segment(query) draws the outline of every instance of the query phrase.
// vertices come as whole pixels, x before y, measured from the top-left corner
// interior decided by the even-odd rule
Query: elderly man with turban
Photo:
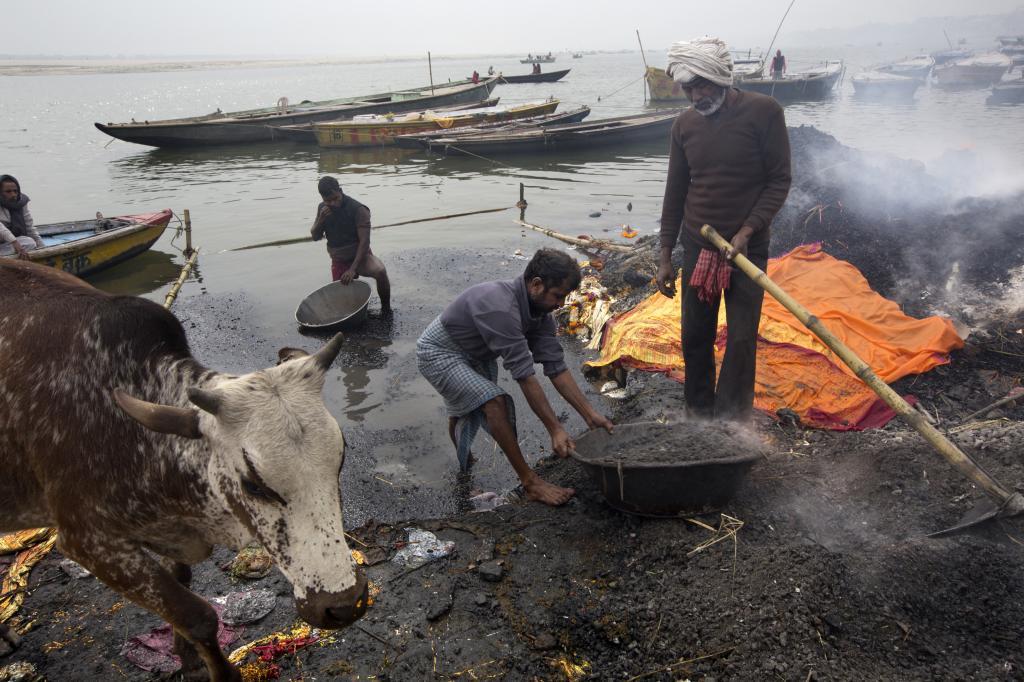
[[[688,414],[699,417],[744,421],[750,418],[753,404],[757,335],[764,290],[728,263],[738,253],[742,253],[763,270],[767,264],[771,222],[786,200],[791,181],[789,141],[782,107],[771,97],[733,88],[732,61],[725,43],[715,38],[676,43],[669,52],[669,73],[694,105],[680,114],[672,127],[669,166],[661,219],[658,289],[669,298],[675,295],[675,277],[671,256],[678,241],[683,247],[682,314],[682,343],[685,366],[685,398]],[[727,328],[725,353],[716,386],[715,348],[719,307],[724,293]],[[729,254],[721,254],[699,234],[703,224],[711,225],[732,245]]]

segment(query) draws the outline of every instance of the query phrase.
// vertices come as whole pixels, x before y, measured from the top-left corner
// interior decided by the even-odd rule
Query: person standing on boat
[[[778,80],[782,79],[786,70],[786,60],[780,50],[777,50],[776,55],[772,58],[771,69],[773,79]]]
[[[728,263],[738,252],[746,255],[758,268],[765,269],[769,253],[770,224],[787,197],[791,182],[790,144],[782,107],[772,97],[733,88],[733,65],[727,46],[716,38],[705,38],[675,44],[669,52],[668,72],[694,105],[677,116],[671,131],[669,166],[661,217],[659,266],[656,278],[660,293],[673,298],[676,277],[671,259],[677,241],[682,244],[682,350],[685,366],[684,395],[688,414],[698,417],[746,421],[751,416],[754,394],[757,335],[764,292],[754,281]],[[725,355],[716,381],[715,352],[719,307],[724,293],[727,330]],[[732,246],[725,257],[699,234],[704,223],[713,226]]]
[[[315,221],[311,229],[312,240],[317,241],[327,236],[327,249],[332,261],[332,280],[348,285],[358,276],[365,276],[375,279],[377,286],[377,292],[381,302],[381,313],[389,316],[392,312],[390,301],[390,283],[385,266],[370,250],[371,221],[369,208],[344,194],[336,178],[327,175],[319,180],[318,190],[322,200],[318,207]]]
[[[551,312],[563,305],[566,296],[579,286],[581,275],[574,257],[555,249],[537,250],[521,277],[478,284],[464,291],[428,326],[417,342],[416,354],[419,371],[444,399],[449,420],[449,434],[462,470],[467,470],[471,461],[470,447],[479,428],[484,427],[501,448],[520,480],[527,498],[557,507],[569,500],[576,491],[546,482],[527,464],[518,442],[514,404],[512,398],[497,384],[497,358],[518,383],[528,403],[550,434],[552,451],[564,459],[576,446],[554,413],[535,374],[534,365],[539,363],[559,394],[581,415],[589,427],[613,431],[613,423],[591,406],[567,368]]]
[[[28,207],[29,197],[21,192],[20,184],[12,175],[0,175],[0,255],[16,255],[21,259],[29,259],[28,251],[37,248],[41,248],[45,245],[34,225],[33,219]]]

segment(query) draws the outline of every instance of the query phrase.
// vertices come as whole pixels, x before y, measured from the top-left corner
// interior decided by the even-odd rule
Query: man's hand
[[[671,249],[663,248],[660,254],[658,270],[656,276],[656,284],[659,291],[665,296],[669,298],[673,298],[675,293],[675,272],[671,262]]]
[[[28,251],[17,241],[13,241],[13,247],[17,254],[17,258],[21,260],[29,260],[29,256]]]
[[[609,433],[613,433],[614,425],[612,421],[602,414],[595,412],[585,421],[590,429],[603,428]]]
[[[741,254],[746,257],[747,253],[747,246],[750,238],[754,233],[754,228],[748,225],[744,225],[731,240],[730,244],[731,248],[725,253],[727,260],[733,261],[737,254]]]
[[[568,457],[571,453],[575,451],[575,443],[565,430],[561,428],[551,435],[552,441],[552,449],[559,457],[564,458]]]
[[[322,221],[326,219],[331,213],[331,207],[325,204],[319,208],[317,216],[317,221]]]
[[[347,286],[354,280],[356,273],[355,268],[351,267],[343,273],[337,281],[341,282],[342,284]]]

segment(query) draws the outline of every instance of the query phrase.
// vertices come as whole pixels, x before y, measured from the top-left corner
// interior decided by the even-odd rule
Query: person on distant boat
[[[485,428],[504,453],[521,481],[526,497],[555,507],[568,501],[576,491],[546,482],[529,466],[518,444],[514,400],[497,384],[498,358],[520,387],[530,407],[549,432],[552,452],[563,458],[570,456],[576,445],[555,414],[535,374],[535,364],[539,364],[559,394],[581,415],[589,427],[612,431],[615,425],[591,406],[565,364],[562,346],[558,342],[552,311],[563,305],[567,295],[578,287],[582,275],[574,257],[557,249],[542,249],[536,252],[522,275],[512,279],[481,283],[464,290],[426,329],[417,341],[416,354],[419,371],[444,399],[449,420],[449,434],[462,470],[467,470],[471,462],[470,447],[480,427]]]
[[[343,193],[336,177],[325,176],[319,180],[318,191],[323,201],[319,204],[315,221],[311,229],[312,240],[317,241],[327,236],[327,249],[332,261],[332,280],[348,285],[358,276],[366,276],[375,279],[381,304],[381,313],[386,316],[392,315],[390,300],[390,283],[385,266],[370,250],[371,221],[369,208]]]
[[[473,84],[478,84],[480,79],[479,73],[475,70],[474,70],[471,77],[471,80]]]
[[[488,69],[488,76],[493,76],[495,72],[493,67],[491,64]]]
[[[677,116],[670,133],[670,157],[660,224],[660,255],[656,281],[661,294],[673,298],[677,282],[671,254],[678,241],[682,243],[682,351],[685,367],[684,397],[688,414],[694,417],[749,421],[753,407],[757,338],[764,292],[758,284],[728,263],[740,252],[764,271],[769,253],[770,224],[788,196],[791,180],[790,144],[782,107],[770,96],[733,88],[733,63],[726,44],[717,38],[706,37],[672,45],[667,71],[694,105]],[[724,358],[716,379],[715,354],[719,308],[724,294],[728,332]],[[732,246],[725,256],[699,234],[704,223],[713,226]]]
[[[773,79],[778,80],[782,79],[786,70],[786,60],[780,50],[777,50],[776,54],[773,58],[771,64],[771,70]]]
[[[541,73],[541,67],[540,63],[534,63],[533,66],[532,72],[535,76],[536,75]]]
[[[0,175],[0,255],[15,255],[21,259],[29,259],[28,251],[43,247],[44,243],[34,225],[33,219],[28,207],[29,197],[21,192],[20,184],[12,175]]]

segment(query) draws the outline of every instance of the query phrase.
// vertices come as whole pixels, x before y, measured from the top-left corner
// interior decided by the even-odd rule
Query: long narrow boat
[[[830,96],[843,73],[843,66],[841,62],[827,62],[823,69],[811,71],[789,74],[781,79],[765,78],[756,73],[750,76],[738,78],[735,83],[735,88],[769,95],[781,101],[817,100]],[[679,84],[673,81],[664,70],[654,67],[648,67],[646,76],[651,102],[684,102],[688,101]]]
[[[166,209],[158,212],[42,225],[36,226],[45,246],[27,252],[31,261],[60,269],[80,277],[96,273],[140,254],[147,250],[158,240],[172,217],[172,210]]]
[[[1008,72],[1012,66],[1012,58],[998,52],[991,52],[945,63],[936,67],[933,72],[936,84],[941,87],[952,88],[987,88],[1000,81],[1004,74]]]
[[[521,153],[542,153],[573,149],[582,149],[663,139],[667,145],[669,131],[680,110],[651,113],[636,114],[582,123],[532,128],[507,132],[498,132],[433,139],[429,141],[429,149],[448,155],[473,155],[490,156]]]
[[[101,131],[120,140],[157,147],[179,147],[268,142],[276,140],[271,127],[345,119],[356,115],[380,113],[401,113],[463,103],[479,102],[487,99],[498,82],[497,78],[490,78],[475,84],[468,80],[439,85],[370,95],[296,104],[291,104],[283,97],[277,106],[229,113],[217,112],[203,116],[142,122],[94,124]]]
[[[280,140],[312,144],[316,144],[317,140],[313,127],[314,122],[294,125],[284,126],[269,126],[275,139]],[[441,107],[436,107],[430,110],[437,112],[453,112],[476,108],[491,107],[498,105],[500,98],[494,97],[479,102],[465,103]]]
[[[426,111],[397,116],[373,115],[356,117],[349,121],[321,123],[314,124],[313,129],[321,148],[337,148],[393,145],[395,136],[469,126],[479,123],[511,120],[554,112],[560,102],[556,98],[544,101],[511,106],[500,106],[441,113]]]
[[[410,149],[429,148],[429,141],[440,138],[451,138],[474,135],[487,132],[504,132],[535,127],[541,127],[581,122],[590,114],[591,110],[588,106],[583,105],[575,109],[569,111],[507,121],[481,124],[449,130],[441,130],[410,135],[403,135],[395,137],[395,144],[400,147]]]
[[[554,71],[543,73],[538,73],[522,75],[505,76],[499,74],[499,82],[507,84],[534,83],[541,83],[554,82],[559,80],[569,73],[570,69]]]

